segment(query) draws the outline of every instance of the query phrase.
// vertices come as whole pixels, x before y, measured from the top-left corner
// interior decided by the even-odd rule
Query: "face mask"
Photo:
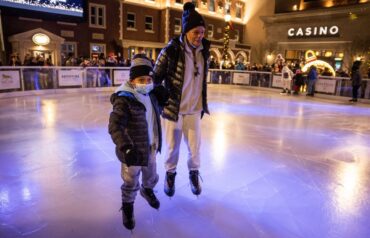
[[[151,84],[136,84],[135,87],[135,91],[141,94],[148,94],[153,88],[153,83],[149,83]]]

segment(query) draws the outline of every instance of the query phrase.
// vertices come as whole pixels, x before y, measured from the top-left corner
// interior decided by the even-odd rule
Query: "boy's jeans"
[[[121,187],[122,193],[122,201],[127,203],[134,202],[137,192],[140,188],[139,179],[140,173],[142,173],[142,187],[147,188],[153,189],[157,183],[159,177],[156,171],[156,152],[155,148],[153,148],[148,162],[148,166],[133,166],[127,167],[127,165],[122,162],[121,171],[121,176],[124,182]]]

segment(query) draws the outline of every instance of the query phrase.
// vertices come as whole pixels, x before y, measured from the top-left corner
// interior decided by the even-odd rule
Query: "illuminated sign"
[[[288,29],[288,37],[291,38],[313,37],[326,37],[339,36],[339,27],[337,26],[320,26],[318,27],[306,27],[292,28]]]
[[[328,63],[324,61],[320,60],[318,60],[313,50],[307,50],[305,54],[306,61],[307,63],[303,66],[302,71],[307,73],[312,65],[319,69],[323,71],[326,68],[330,71],[333,76],[335,76],[335,71],[332,66]]]
[[[32,40],[35,44],[41,46],[48,45],[50,42],[50,38],[46,35],[42,33],[38,33],[33,35]]]
[[[0,0],[0,6],[19,9],[44,12],[56,14],[60,15],[64,15],[76,17],[83,17],[83,8],[84,0]]]

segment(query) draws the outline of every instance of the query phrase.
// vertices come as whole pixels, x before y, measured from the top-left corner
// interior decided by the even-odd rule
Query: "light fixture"
[[[230,8],[230,3],[226,2],[225,5],[225,13],[226,11],[225,18],[225,22],[229,22],[231,21]]]
[[[332,56],[332,52],[330,51],[326,51],[325,53],[325,57],[331,57]]]
[[[45,34],[41,33],[37,33],[32,36],[32,40],[36,45],[41,46],[48,45],[50,42],[50,38]]]
[[[227,14],[225,16],[225,22],[229,22],[231,19],[231,15]]]

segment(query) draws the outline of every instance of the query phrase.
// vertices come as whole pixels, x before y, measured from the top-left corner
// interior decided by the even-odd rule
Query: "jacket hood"
[[[134,94],[136,94],[136,92],[132,87],[129,82],[130,81],[127,81],[123,83],[115,90],[115,93],[118,93],[122,91],[130,92]]]
[[[121,84],[115,91],[116,92],[111,95],[110,102],[113,104],[116,98],[121,96],[125,96],[137,99],[137,94],[138,94],[132,87],[128,81],[126,82]]]

